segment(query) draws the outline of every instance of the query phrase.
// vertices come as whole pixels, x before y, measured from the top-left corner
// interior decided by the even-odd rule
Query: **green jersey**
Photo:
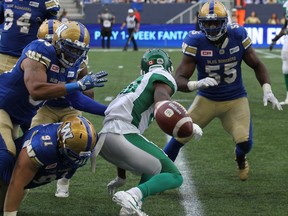
[[[148,126],[153,118],[154,104],[154,82],[160,82],[165,83],[173,89],[173,95],[177,90],[177,86],[175,81],[172,75],[165,70],[161,68],[155,68],[155,69],[139,77],[128,85],[125,89],[122,90],[118,95],[109,105],[105,112],[104,126],[100,133],[107,133],[107,132],[123,134],[134,133],[138,133],[142,134]]]

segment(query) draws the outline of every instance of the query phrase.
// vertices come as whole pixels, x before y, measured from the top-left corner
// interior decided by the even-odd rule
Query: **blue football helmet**
[[[80,116],[74,116],[66,119],[58,129],[58,135],[59,151],[69,163],[71,166],[76,168],[85,165],[88,159],[91,155],[92,150],[93,151],[96,144],[97,138],[96,132],[91,122],[85,118]]]
[[[204,32],[207,38],[212,41],[216,41],[222,37],[227,31],[228,15],[227,11],[225,7],[222,3],[217,0],[209,0],[209,1],[205,3],[202,7],[199,12],[198,19],[199,26],[202,31],[203,32]]]
[[[89,49],[90,37],[89,33],[87,29],[84,25],[79,22],[73,21],[68,21],[61,24],[56,30],[53,36],[52,42],[55,46],[57,51],[57,55],[60,62],[65,68],[72,67],[77,63],[82,62],[86,57]]]

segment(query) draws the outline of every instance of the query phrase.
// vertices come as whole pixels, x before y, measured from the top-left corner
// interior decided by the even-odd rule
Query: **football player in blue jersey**
[[[67,69],[79,65],[86,57],[89,47],[90,36],[88,31],[84,25],[78,22],[71,21],[60,25],[53,36],[52,44],[44,40],[35,40],[26,46],[16,64],[11,71],[0,74],[0,131],[7,147],[8,152],[1,152],[0,157],[12,162],[16,152],[14,140],[17,136],[17,125],[26,125],[30,123],[37,110],[44,100],[59,98],[70,93],[75,98],[73,106],[77,109],[85,104],[88,108],[90,103],[86,103],[86,99],[80,91],[84,91],[96,87],[102,87],[107,80],[105,77],[108,73],[103,71],[96,73],[90,73],[79,80],[67,83],[73,75]]]
[[[78,116],[67,118],[65,122],[40,125],[29,130],[21,137],[15,140],[17,148],[17,159],[11,164],[4,160],[0,156],[0,179],[6,183],[9,184],[6,196],[4,208],[4,216],[15,216],[23,198],[25,189],[35,188],[51,182],[60,178],[68,172],[72,170],[74,171],[80,167],[84,166],[89,158],[96,144],[97,136],[94,127],[88,119]],[[7,151],[6,146],[3,139],[0,139],[0,151]]]
[[[33,40],[37,39],[37,32],[40,25],[45,19],[57,19],[57,14],[60,9],[59,2],[58,0],[44,0],[22,1],[9,1],[5,0],[0,2],[0,23],[3,23],[3,27],[1,36],[0,47],[0,73],[10,70],[16,63],[26,45],[33,41]]]
[[[104,112],[108,106],[100,104],[84,95],[80,94],[75,98],[75,94],[72,94],[67,97],[63,97],[55,99],[46,100],[43,105],[37,110],[37,114],[32,119],[31,127],[33,127],[40,124],[53,123],[65,121],[66,117],[81,115],[81,112],[74,108],[73,107],[73,103],[75,107],[75,102],[83,106],[78,107],[81,111],[85,111],[93,114],[100,115],[104,116]],[[38,33],[38,38],[47,40],[48,42],[52,43],[52,38],[54,33],[58,27],[62,23],[59,21],[50,19],[43,22],[39,28]],[[61,179],[57,180],[57,189],[55,195],[57,197],[69,197],[69,184],[71,176],[75,173],[69,172],[66,176]],[[80,67],[72,68],[68,68],[68,73],[73,74],[72,79],[80,79],[87,74],[88,55],[87,58],[81,62]],[[93,89],[88,90],[83,92],[86,96],[89,90],[88,95],[93,98]],[[82,101],[78,97],[83,97],[87,99],[82,105],[79,101]]]
[[[198,90],[197,95],[188,111],[194,123],[198,124],[201,128],[205,128],[214,118],[219,118],[223,127],[231,136],[236,145],[235,154],[235,159],[237,163],[239,178],[244,181],[248,178],[249,167],[246,156],[252,148],[253,141],[252,136],[252,126],[249,106],[247,98],[247,93],[244,87],[241,72],[241,67],[242,59],[250,67],[254,70],[257,79],[263,90],[263,97],[264,107],[269,102],[279,110],[283,109],[272,92],[268,72],[265,66],[257,56],[254,49],[252,47],[252,43],[245,29],[237,24],[227,25],[228,20],[226,8],[222,3],[216,0],[210,0],[202,6],[198,18],[201,31],[191,31],[186,37],[182,45],[183,56],[181,62],[176,71],[175,77],[179,91],[188,92]],[[181,147],[191,139],[184,139],[172,138],[163,149],[174,162]],[[198,81],[189,80],[197,67],[198,74]]]

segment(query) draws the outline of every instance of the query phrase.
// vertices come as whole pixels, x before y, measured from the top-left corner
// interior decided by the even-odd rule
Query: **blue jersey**
[[[57,13],[60,8],[58,0],[3,0],[0,4],[0,21],[4,23],[1,36],[0,47],[0,53],[2,53],[14,56],[19,57],[24,47],[32,41],[37,39],[37,35],[38,29],[41,23],[46,19],[57,19]]]
[[[241,64],[244,53],[250,47],[252,43],[244,27],[242,27],[237,24],[233,24],[228,26],[226,39],[223,43],[221,47],[218,47],[208,40],[203,32],[199,31],[191,31],[184,40],[182,47],[184,54],[192,56],[196,58],[197,69],[198,73],[198,80],[208,77],[212,77],[216,79],[219,85],[217,86],[199,90],[198,94],[214,101],[223,101],[235,99],[246,96],[247,94],[242,81]]]
[[[46,99],[45,104],[51,107],[56,107],[63,108],[72,106],[71,102],[64,96],[63,97],[52,99],[47,100]],[[80,69],[82,61],[78,61],[73,67],[67,68],[65,73],[67,78],[66,80],[67,82],[71,81],[75,81],[77,79],[78,75],[79,67]]]
[[[11,70],[0,75],[0,109],[4,109],[10,116],[11,119],[14,124],[24,124],[30,121],[35,114],[41,103],[41,101],[35,101],[31,98],[27,89],[24,82],[24,73],[21,68],[21,64],[24,59],[27,58],[37,61],[43,64],[47,69],[47,82],[52,83],[66,83],[67,77],[67,70],[63,68],[58,60],[56,55],[56,51],[53,45],[44,40],[39,39],[32,42],[25,47],[21,56],[15,66]]]
[[[16,145],[19,150],[19,145],[26,149],[29,156],[39,169],[33,179],[25,188],[32,188],[40,186],[61,178],[68,172],[74,170],[66,159],[60,154],[59,150],[59,145],[57,141],[57,131],[62,123],[57,123],[53,124],[49,124],[39,125],[29,130],[20,138],[15,141]]]

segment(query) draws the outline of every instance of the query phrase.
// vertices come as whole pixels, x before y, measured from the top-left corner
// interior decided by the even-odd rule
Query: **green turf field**
[[[234,143],[222,127],[219,121],[215,120],[203,130],[204,134],[200,141],[188,143],[182,150],[182,155],[185,160],[181,164],[181,168],[184,178],[184,184],[181,189],[169,191],[146,199],[143,208],[147,214],[154,216],[265,216],[288,216],[288,164],[287,117],[288,107],[280,112],[269,107],[264,107],[262,101],[262,90],[255,78],[254,72],[243,63],[243,77],[247,90],[250,102],[253,125],[254,146],[248,157],[251,169],[249,178],[245,183],[238,180],[236,165],[234,158]],[[20,216],[97,216],[115,216],[119,214],[120,207],[112,201],[106,190],[106,184],[117,175],[113,166],[99,157],[97,161],[96,173],[90,172],[90,163],[77,171],[70,185],[70,197],[62,199],[54,197],[56,182],[31,190],[28,196],[22,204],[18,212]],[[123,52],[119,50],[104,51],[100,50],[91,50],[89,56],[90,69],[94,71],[105,70],[109,72],[108,82],[105,87],[95,89],[95,99],[105,104],[130,82],[139,75],[140,59],[145,50]],[[256,51],[269,69],[274,93],[280,101],[284,99],[286,95],[281,67],[280,50],[275,50],[271,53],[265,49]],[[154,123],[145,133],[146,137],[163,148],[166,142],[165,134]],[[183,105],[187,107],[194,98],[194,93],[178,93],[174,96],[174,100],[180,100]],[[180,50],[171,50],[170,54],[175,69],[179,63],[182,55]],[[122,189],[127,189],[138,184],[139,177],[129,174],[127,183]],[[99,132],[103,118],[85,114],[93,123]]]

